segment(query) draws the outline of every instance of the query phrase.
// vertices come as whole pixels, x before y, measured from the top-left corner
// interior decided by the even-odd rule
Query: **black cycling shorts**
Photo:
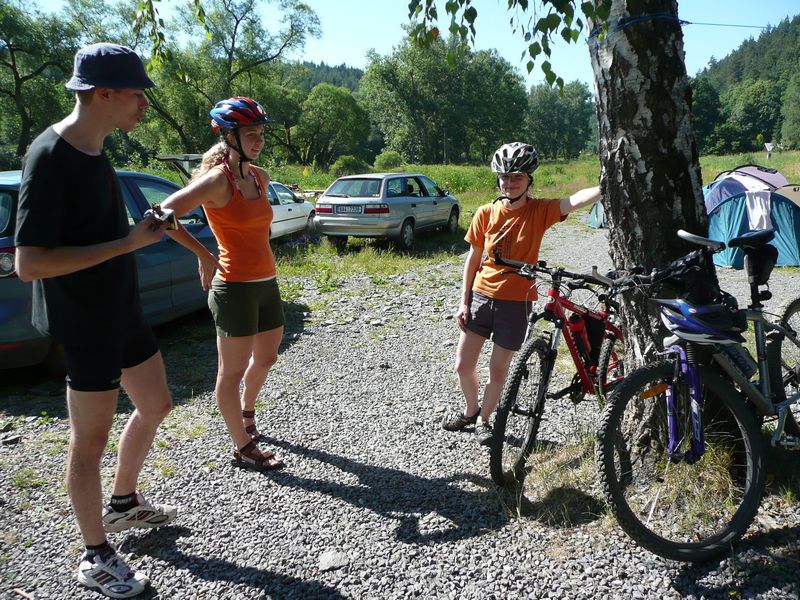
[[[144,323],[119,337],[96,345],[86,346],[79,344],[64,344],[67,373],[66,382],[72,390],[92,392],[117,389],[120,385],[121,371],[138,365],[155,355],[159,350],[157,341],[150,327]]]

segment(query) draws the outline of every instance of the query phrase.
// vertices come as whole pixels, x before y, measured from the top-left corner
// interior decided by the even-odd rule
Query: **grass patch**
[[[596,475],[596,468],[593,454],[594,446],[593,432],[588,432],[573,443],[564,445],[550,444],[539,446],[529,459],[529,471],[522,490],[508,495],[504,500],[507,509],[512,516],[533,518],[549,526],[570,527],[595,520],[604,514],[602,503],[584,491],[592,489]]]
[[[173,476],[177,471],[177,467],[174,462],[163,457],[156,457],[153,462],[153,467],[161,477],[166,478]]]
[[[45,454],[50,457],[54,457],[64,454],[68,450],[70,436],[69,432],[57,431],[51,431],[38,435],[37,444],[41,446]]]
[[[16,488],[21,489],[27,489],[40,487],[46,484],[45,480],[40,478],[39,474],[34,469],[26,467],[18,470],[13,473],[11,477],[11,485]]]

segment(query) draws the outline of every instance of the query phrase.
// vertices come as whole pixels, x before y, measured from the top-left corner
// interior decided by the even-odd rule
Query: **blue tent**
[[[586,221],[586,224],[594,228],[608,228],[608,223],[602,203],[598,200],[592,207]]]
[[[778,266],[800,266],[800,204],[794,199],[781,193],[782,187],[775,191],[767,190],[760,192],[743,192],[722,200],[708,215],[708,238],[725,242],[751,230],[772,227],[775,231],[775,239],[771,242],[778,250]],[[714,255],[714,264],[740,269],[744,267],[744,256],[740,248],[726,248],[721,252]],[[794,188],[800,190],[800,186],[785,186]]]

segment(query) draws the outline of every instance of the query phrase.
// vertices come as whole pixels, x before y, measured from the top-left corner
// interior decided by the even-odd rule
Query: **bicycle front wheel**
[[[800,349],[789,340],[785,340],[781,346],[781,358],[784,384],[786,395],[788,398],[794,393],[800,391]],[[780,312],[780,320],[781,324],[792,332],[795,339],[800,335],[800,297],[781,307]]]
[[[680,380],[672,381],[676,365],[668,362],[636,369],[620,384],[610,398],[597,436],[596,455],[601,485],[608,505],[624,531],[641,546],[664,558],[685,561],[704,561],[726,553],[745,532],[755,517],[765,484],[763,446],[754,417],[739,393],[711,369],[701,368],[703,407],[701,411],[705,450],[697,460],[683,458],[692,441],[691,407],[688,387]],[[677,447],[670,457],[666,396],[669,385],[672,386],[678,425]]]
[[[544,339],[540,338],[528,339],[515,357],[512,364],[510,376],[506,382],[495,416],[492,441],[490,449],[490,473],[493,481],[498,485],[506,487],[517,487],[521,485],[526,473],[525,468],[529,456],[532,452],[543,411],[546,383],[551,366],[547,357],[548,347]]]

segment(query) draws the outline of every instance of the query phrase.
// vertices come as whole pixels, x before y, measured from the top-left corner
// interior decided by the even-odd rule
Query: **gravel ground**
[[[532,474],[522,500],[513,501],[497,491],[488,477],[488,457],[469,433],[446,433],[438,427],[444,412],[462,405],[452,366],[458,334],[452,317],[459,292],[461,264],[451,263],[386,278],[353,277],[319,285],[314,279],[282,281],[290,323],[280,359],[259,400],[259,424],[288,466],[283,472],[262,474],[239,470],[230,465],[230,444],[211,395],[216,364],[211,319],[201,314],[159,330],[176,407],[161,429],[142,476],[141,488],[155,500],[180,506],[177,522],[160,530],[109,535],[133,565],[151,576],[150,598],[794,598],[800,597],[800,502],[780,490],[780,474],[770,488],[758,518],[736,553],[718,562],[697,566],[664,561],[633,545],[606,513],[594,482],[591,450],[578,448],[557,476]],[[0,445],[0,597],[67,598],[95,598],[73,579],[81,546],[63,485],[64,451],[68,435],[62,395],[49,382],[27,372],[0,383],[5,418],[12,417],[14,428],[0,437],[22,436],[18,443]],[[604,233],[565,223],[546,235],[542,255],[552,263],[579,269],[608,266]],[[566,438],[597,414],[588,401],[558,421]],[[772,288],[777,297],[796,292],[797,271],[775,274]],[[742,273],[722,271],[723,286],[743,298]],[[106,485],[110,485],[114,461],[110,450],[102,468]],[[118,434],[131,405],[123,399],[116,428]],[[800,464],[792,454],[786,468],[795,470]]]

